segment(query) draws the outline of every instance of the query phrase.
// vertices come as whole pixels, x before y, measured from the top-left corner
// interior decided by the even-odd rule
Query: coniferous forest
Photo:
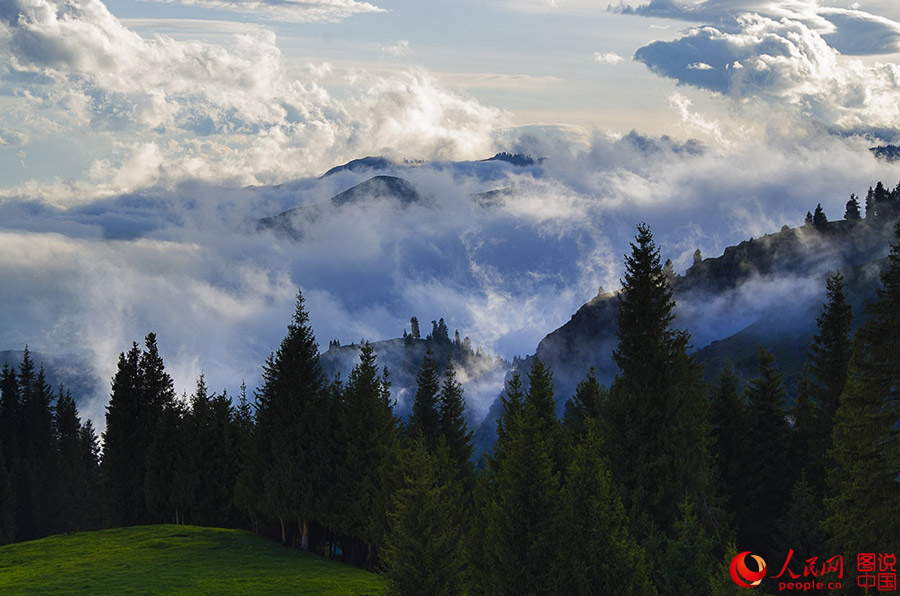
[[[557,419],[552,370],[536,358],[526,376],[514,372],[507,378],[493,452],[477,455],[464,414],[465,396],[452,361],[438,361],[429,348],[419,369],[411,415],[403,422],[394,412],[390,371],[380,366],[371,344],[363,343],[355,367],[347,377],[326,378],[301,292],[282,343],[263,365],[262,386],[233,395],[212,392],[201,375],[191,396],[177,395],[152,332],[119,356],[101,438],[64,388],[51,388],[27,349],[19,367],[4,366],[0,380],[0,544],[78,530],[163,523],[246,528],[287,545],[382,572],[393,593],[406,595],[635,594],[737,594],[728,565],[741,550],[764,554],[771,572],[802,576],[834,555],[844,555],[843,592],[857,593],[855,553],[898,551],[900,536],[900,222],[880,284],[863,313],[851,312],[840,272],[830,275],[795,399],[790,400],[775,357],[760,347],[757,374],[744,388],[733,368],[725,367],[710,386],[692,354],[689,335],[678,327],[668,275],[649,227],[641,223],[624,262],[614,357],[619,373],[607,387],[591,371],[566,401],[564,418]],[[880,185],[866,201],[866,216],[895,216],[889,193]],[[861,220],[859,201],[851,196],[844,219]],[[807,223],[820,227],[828,221],[819,207]],[[406,341],[428,343],[441,338],[420,339],[416,328]],[[775,581],[767,578],[760,590],[775,592]]]

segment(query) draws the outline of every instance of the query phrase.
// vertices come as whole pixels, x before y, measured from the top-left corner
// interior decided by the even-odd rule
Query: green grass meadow
[[[0,547],[0,593],[4,596],[33,595],[64,595],[113,596],[161,594],[190,596],[199,595],[221,596],[236,595],[342,595],[374,596],[385,594],[384,584],[379,576],[357,568],[291,549],[244,531],[169,525],[126,528],[53,536],[39,540]]]

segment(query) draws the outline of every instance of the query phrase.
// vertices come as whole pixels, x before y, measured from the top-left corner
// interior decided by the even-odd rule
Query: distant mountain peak
[[[321,176],[321,179],[343,171],[357,172],[362,172],[376,170],[385,170],[397,165],[387,158],[379,156],[368,156],[358,159],[352,160],[344,164],[336,166],[330,169]]]

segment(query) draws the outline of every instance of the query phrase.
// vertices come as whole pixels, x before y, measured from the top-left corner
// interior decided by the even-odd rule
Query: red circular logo
[[[757,555],[752,555],[750,551],[744,551],[732,559],[730,566],[730,574],[733,580],[739,587],[746,588],[756,587],[760,584],[766,573],[766,564],[763,558]],[[756,563],[759,571],[753,571],[748,568],[746,562],[747,555],[750,555]]]

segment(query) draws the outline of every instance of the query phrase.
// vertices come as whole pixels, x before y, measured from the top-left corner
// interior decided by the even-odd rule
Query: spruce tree
[[[150,446],[163,431],[159,426],[163,413],[174,406],[175,396],[172,379],[165,370],[163,360],[159,352],[155,334],[149,333],[145,338],[145,348],[142,352],[135,342],[128,353],[120,354],[117,371],[112,382],[112,390],[107,408],[102,471],[110,521],[115,527],[148,523],[156,519],[149,511],[147,501],[166,488],[157,484],[159,477],[147,484],[148,459],[158,455]]]
[[[473,433],[469,431],[464,414],[465,404],[462,385],[457,381],[455,371],[452,362],[448,361],[438,400],[438,405],[440,436],[446,444],[451,465],[456,469],[455,480],[461,484],[463,495],[467,498],[472,491],[474,480],[474,467],[471,460],[473,449],[472,441]]]
[[[113,378],[110,398],[106,413],[106,429],[103,435],[104,449],[102,463],[102,469],[109,520],[113,526],[125,526],[145,523],[148,518],[145,500],[144,480],[145,474],[145,457],[144,450],[147,444],[145,418],[147,414],[147,405],[143,403],[139,374],[140,350],[136,342],[127,353],[120,354],[117,371]]]
[[[402,478],[401,485],[392,497],[388,514],[389,527],[383,549],[383,560],[386,580],[393,594],[451,596],[465,593],[465,569],[466,565],[464,525],[465,513],[462,504],[461,487],[450,471],[454,466],[446,445],[442,443],[434,450],[428,449],[420,439],[414,439],[400,459],[399,472]]]
[[[51,406],[53,391],[47,383],[43,366],[34,375],[34,365],[26,348],[19,374],[21,401],[21,438],[19,456],[19,472],[15,488],[18,508],[17,518],[18,538],[24,540],[46,536],[54,532],[58,523],[55,488],[57,471],[56,442]]]
[[[56,530],[67,532],[83,529],[88,512],[88,479],[82,449],[81,424],[75,403],[70,394],[59,388],[55,411],[55,425],[59,467],[56,482],[56,506],[59,523]]]
[[[679,516],[674,524],[674,538],[666,544],[664,573],[657,574],[661,594],[675,596],[691,596],[708,593],[709,587],[709,571],[712,567],[712,554],[713,541],[708,535],[694,505],[686,500],[679,504]]]
[[[793,483],[789,453],[790,447],[790,437],[786,409],[786,393],[783,382],[783,376],[777,368],[774,356],[761,347],[758,351],[759,376],[751,381],[746,391],[748,417],[746,431],[748,449],[742,458],[743,480],[739,495],[739,505],[737,509],[738,537],[742,543],[762,552],[770,552],[778,531],[778,523],[788,504],[790,487]]]
[[[860,204],[858,199],[855,194],[851,194],[850,199],[847,201],[845,210],[844,219],[848,221],[859,221],[861,218]]]
[[[610,474],[601,456],[601,445],[594,429],[595,424],[592,416],[584,420],[578,446],[574,449],[574,458],[567,472],[567,482],[562,492],[561,543],[566,552],[556,570],[556,594],[584,594],[656,595],[656,591],[650,579],[650,569],[643,550],[631,534],[625,509],[613,487]]]
[[[606,391],[597,380],[594,367],[591,367],[587,376],[578,385],[573,398],[568,398],[565,405],[564,422],[566,430],[573,439],[580,440],[584,433],[586,420],[590,418],[595,421],[599,419],[603,401],[606,395]]]
[[[709,414],[701,368],[688,352],[688,334],[673,328],[675,302],[660,261],[660,255],[648,226],[640,223],[631,254],[626,256],[626,269],[619,300],[617,347],[613,354],[620,371],[613,384],[603,409],[601,433],[614,480],[621,485],[628,512],[640,541],[655,531],[668,535],[678,515],[678,503],[686,498],[704,505],[703,517],[708,520],[712,510]],[[661,552],[648,549],[648,554],[658,565]]]
[[[730,363],[721,372],[711,392],[710,401],[713,443],[712,448],[718,472],[718,494],[722,498],[725,511],[731,513],[737,511],[738,505],[742,498],[743,480],[744,473],[743,466],[745,455],[751,448],[745,435],[749,422],[749,415],[745,404],[738,391],[738,377]]]
[[[428,347],[424,356],[422,365],[416,375],[417,387],[406,431],[410,439],[421,439],[429,450],[433,451],[437,446],[441,432],[440,423],[440,415],[438,411],[438,394],[440,390],[440,382],[436,364],[430,347]]]
[[[82,457],[85,473],[87,492],[85,502],[86,510],[83,521],[83,530],[96,530],[106,527],[107,523],[100,464],[100,447],[98,438],[91,419],[87,419],[81,427],[79,434]]]
[[[296,520],[301,536],[301,549],[308,550],[308,534],[309,522],[317,517],[317,493],[321,490],[322,428],[325,405],[325,383],[319,360],[318,347],[305,309],[302,293],[298,290],[295,311],[287,332],[278,350],[268,361],[263,374],[263,385],[257,395],[257,432],[264,445],[264,501],[270,515],[280,520],[282,528],[282,540],[286,541],[286,522]]]
[[[559,563],[554,557],[560,552],[561,482],[562,469],[561,431],[555,415],[550,371],[536,358],[529,374],[530,386],[519,414],[509,408],[502,417],[506,419],[502,449],[495,457],[494,490],[488,512],[484,546],[488,576],[482,580],[492,594],[555,594]],[[515,409],[517,400],[515,396],[506,403]]]
[[[869,187],[866,198],[865,203],[866,220],[877,218],[877,209],[874,192],[872,188],[873,187]]]
[[[399,444],[399,433],[389,389],[390,385],[385,374],[378,372],[374,350],[370,343],[364,342],[360,349],[359,361],[350,374],[344,389],[339,422],[339,441],[344,447],[340,460],[338,486],[330,507],[341,514],[334,518],[337,523],[336,532],[350,538],[344,555],[351,563],[372,565],[375,559],[374,549],[385,530],[383,519],[379,519],[394,487],[385,485],[388,463],[395,463]]]
[[[4,445],[0,442],[0,546],[14,542],[16,537],[16,528],[15,524],[16,512],[16,502],[11,479],[11,474],[4,460],[5,456],[3,451]]]
[[[805,470],[818,494],[823,496],[825,487],[825,455],[831,447],[831,438],[835,415],[846,381],[852,348],[850,333],[853,318],[852,309],[845,297],[843,278],[839,273],[834,273],[826,279],[827,301],[817,321],[818,331],[809,345],[806,365],[803,370],[797,402],[793,412],[795,422],[794,433],[794,452],[801,459],[797,463],[798,467]]]
[[[847,381],[836,413],[832,437],[833,442],[828,477],[831,498],[825,500],[828,513],[827,528],[832,537],[832,547],[851,552],[865,552],[874,544],[890,552],[897,545],[900,534],[900,488],[900,436],[897,431],[897,422],[900,418],[900,221],[895,228],[887,269],[881,275],[881,287],[877,289],[875,299],[867,304],[866,309],[869,318],[857,333]]]
[[[820,203],[817,206],[813,215],[813,225],[818,229],[822,229],[827,225],[828,220]]]
[[[822,526],[825,516],[821,501],[814,486],[807,481],[807,477],[805,473],[793,484],[789,503],[779,524],[778,538],[775,543],[776,548],[772,552],[779,557],[786,556],[790,549],[802,555],[813,556],[825,552],[826,546],[826,537]]]

